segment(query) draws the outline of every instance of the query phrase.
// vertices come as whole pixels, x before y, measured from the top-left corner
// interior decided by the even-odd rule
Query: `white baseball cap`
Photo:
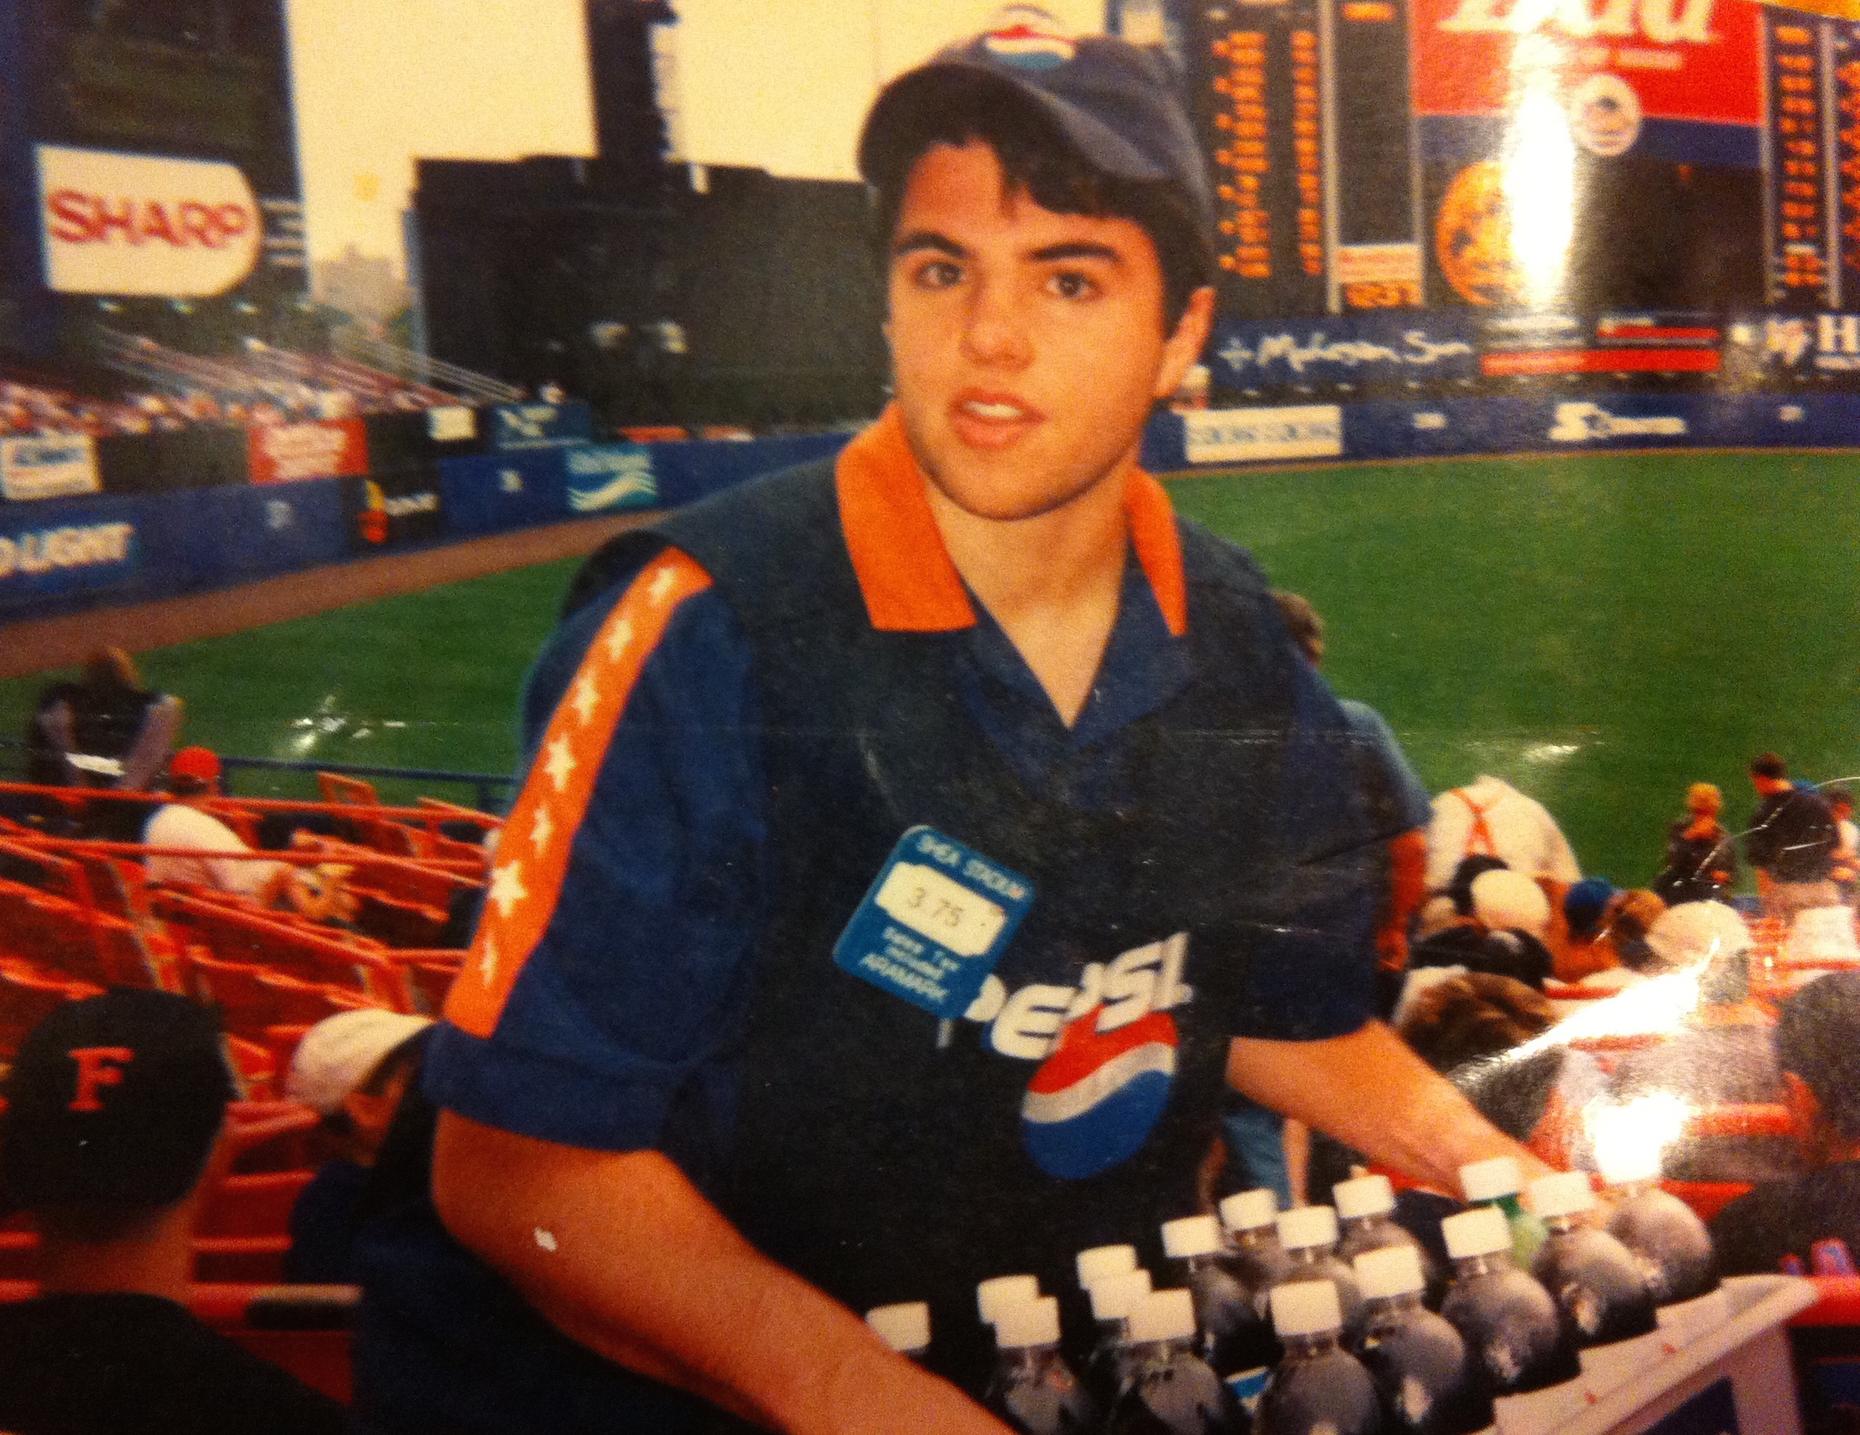
[[[286,1095],[326,1116],[336,1113],[345,1098],[364,1084],[386,1058],[409,1039],[432,1024],[431,1018],[368,1008],[339,1013],[314,1025],[297,1045],[286,1079]]]

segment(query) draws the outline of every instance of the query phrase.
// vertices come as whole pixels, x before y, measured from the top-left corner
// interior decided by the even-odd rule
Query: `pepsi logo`
[[[1178,1031],[1173,1017],[1159,1010],[1107,1032],[1099,1030],[1102,1008],[1095,1007],[1066,1026],[1052,1052],[1034,1074],[1023,1100],[1021,1133],[1024,1149],[1042,1172],[1059,1179],[1074,1180],[1095,1176],[1125,1161],[1142,1148],[1167,1106],[1177,1067]]]
[[[1018,68],[1037,69],[1055,68],[1070,61],[1076,52],[1076,45],[1048,11],[1032,6],[1008,6],[997,16],[994,24],[982,38],[982,45],[993,58]]]

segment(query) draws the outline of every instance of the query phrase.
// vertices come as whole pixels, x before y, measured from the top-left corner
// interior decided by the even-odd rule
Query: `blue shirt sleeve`
[[[1413,770],[1386,720],[1372,706],[1348,698],[1339,700],[1345,718],[1357,740],[1357,750],[1370,820],[1378,836],[1387,838],[1430,825],[1432,809],[1430,795]]]
[[[699,1168],[727,1137],[733,1100],[731,1054],[746,1017],[750,959],[764,901],[765,792],[747,643],[730,609],[712,589],[681,603],[642,668],[604,755],[547,925],[518,973],[494,1030],[483,1040],[447,1024],[436,1032],[426,1067],[426,1092],[437,1104],[497,1128],[590,1149],[664,1149]],[[532,765],[545,730],[592,640],[628,585],[620,584],[611,600],[593,602],[563,623],[535,664],[522,704],[525,750]]]

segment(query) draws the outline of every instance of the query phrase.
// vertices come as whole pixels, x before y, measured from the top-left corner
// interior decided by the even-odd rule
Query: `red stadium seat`
[[[314,1173],[305,1170],[227,1176],[206,1195],[197,1229],[198,1235],[274,1236],[287,1232],[290,1209]]]

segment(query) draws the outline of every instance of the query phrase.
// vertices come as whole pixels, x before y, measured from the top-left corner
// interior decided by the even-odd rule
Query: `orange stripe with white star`
[[[711,586],[711,577],[690,557],[668,550],[641,571],[598,632],[550,722],[522,792],[503,827],[491,873],[484,912],[467,959],[446,1000],[444,1015],[454,1026],[481,1038],[491,1036],[521,968],[535,949],[555,911],[574,835],[587,809],[603,759],[642,670],[681,602]]]

